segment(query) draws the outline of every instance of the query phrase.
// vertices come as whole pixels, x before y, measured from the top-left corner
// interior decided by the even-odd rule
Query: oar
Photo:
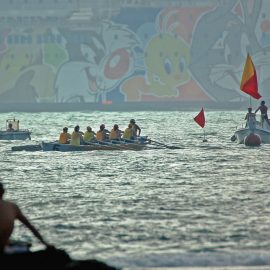
[[[154,140],[150,139],[150,142],[152,142],[158,145],[160,145],[166,148],[171,149],[181,149],[181,147],[167,145]]]

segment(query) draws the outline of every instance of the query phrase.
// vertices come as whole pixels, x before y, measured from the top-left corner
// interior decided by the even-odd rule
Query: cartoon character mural
[[[190,36],[187,31],[189,27],[184,27],[184,21],[188,19],[184,16],[187,9],[175,9],[170,8],[162,10],[158,15],[156,22],[157,33],[149,38],[147,44],[143,38],[149,37],[149,33],[144,32],[142,28],[147,30],[152,29],[151,25],[147,23],[139,28],[137,33],[141,37],[142,45],[146,44],[143,48],[144,54],[145,72],[145,76],[141,75],[133,76],[125,81],[121,86],[121,91],[125,96],[125,101],[139,101],[151,98],[162,100],[171,100],[177,98],[181,100],[189,100],[194,98],[207,100],[208,98],[192,78],[189,69],[190,58],[189,47]],[[193,16],[193,24],[199,14],[206,8],[193,8],[188,10]],[[189,20],[189,25],[192,25]]]
[[[5,38],[2,43],[0,55],[0,82],[1,80],[0,97],[0,101],[17,102],[54,102],[55,98],[53,88],[55,73],[62,61],[67,57],[60,44],[55,43],[43,42],[43,38],[53,34],[56,30],[32,29],[26,29],[21,32],[16,30],[10,30],[5,36]],[[3,32],[6,33],[5,29]]]
[[[57,102],[106,102],[106,94],[114,89],[126,77],[133,73],[134,57],[133,48],[139,44],[134,33],[128,29],[125,25],[116,24],[112,22],[103,21],[100,30],[92,31],[82,34],[89,37],[76,44],[71,44],[72,42],[68,41],[67,48],[69,55],[69,60],[60,67],[55,86],[57,98]],[[64,30],[62,35],[67,36]]]
[[[211,100],[220,102],[225,101],[231,102],[244,100],[248,98],[239,88],[246,55],[250,53],[256,68],[259,82],[260,92],[265,100],[269,98],[270,72],[270,0],[262,0],[191,1],[179,1],[179,7],[170,8],[142,7],[133,9],[123,6],[117,15],[109,21],[101,21],[96,28],[71,29],[68,24],[63,28],[40,27],[25,28],[1,27],[0,32],[0,102],[101,102],[105,103],[115,96],[120,101],[192,101]]]
[[[269,47],[262,47],[259,42],[256,36],[256,27],[262,8],[263,1],[259,0],[242,1],[229,0],[222,1],[213,9],[202,16],[194,29],[192,42],[190,51],[191,55],[191,60],[190,69],[194,77],[199,83],[204,91],[215,101],[240,101],[248,97],[242,92],[239,89],[243,68],[247,53],[251,54],[259,76],[259,82],[260,88],[264,93],[265,84],[269,80],[270,74],[265,71],[269,69],[270,62],[268,61],[270,54]],[[269,1],[267,5],[269,8]]]

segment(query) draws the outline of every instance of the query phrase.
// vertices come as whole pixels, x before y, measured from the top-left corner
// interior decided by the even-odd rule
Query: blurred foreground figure
[[[75,270],[84,269],[107,270],[116,270],[116,268],[109,266],[102,262],[95,260],[73,260],[64,250],[60,250],[51,245],[46,242],[37,230],[28,220],[16,204],[3,199],[5,191],[3,184],[0,182],[0,270],[18,269],[18,265],[22,269],[58,269],[56,270],[64,269]],[[14,220],[20,220],[45,246],[47,249],[33,252],[28,249],[18,251],[19,249],[7,253],[8,247],[11,245],[10,238],[14,228]]]

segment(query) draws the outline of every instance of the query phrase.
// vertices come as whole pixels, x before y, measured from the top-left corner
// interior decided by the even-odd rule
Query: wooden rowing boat
[[[44,140],[41,144],[41,147],[43,151],[59,151],[63,152],[78,151],[84,151],[105,150],[132,150],[137,151],[145,149],[146,145],[150,142],[146,140],[144,141],[128,141],[130,142],[124,141],[115,141],[97,142],[89,143],[82,145],[74,146],[76,145],[65,144],[61,144],[57,142],[44,142]]]

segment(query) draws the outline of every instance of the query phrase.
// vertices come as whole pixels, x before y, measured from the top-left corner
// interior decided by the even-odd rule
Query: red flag
[[[241,90],[256,99],[260,99],[261,97],[261,96],[258,92],[258,88],[257,77],[255,67],[249,54],[248,53],[242,77],[240,88]]]
[[[194,121],[203,128],[204,128],[205,124],[205,117],[203,107],[200,112],[197,116],[194,117]]]

